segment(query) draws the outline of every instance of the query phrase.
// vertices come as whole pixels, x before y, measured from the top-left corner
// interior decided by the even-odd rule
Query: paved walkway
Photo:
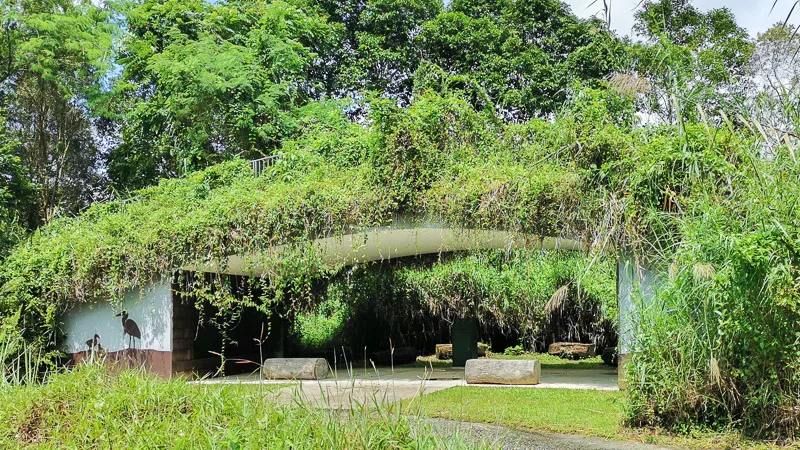
[[[386,382],[391,381],[408,381],[419,382],[423,380],[434,381],[461,381],[464,385],[464,368],[438,368],[402,366],[395,368],[394,372],[389,368],[367,369],[357,369],[350,373],[344,370],[333,371],[325,380],[318,380],[322,383],[336,383],[358,381]],[[541,383],[537,385],[509,386],[497,385],[473,385],[491,387],[550,388],[608,390],[618,390],[617,379],[617,373],[614,368],[568,369],[563,368],[557,369],[546,367],[542,368]],[[286,383],[286,380],[260,380],[256,374],[245,374],[201,380],[200,383],[214,384],[219,383],[243,383],[248,384],[261,383]]]
[[[396,368],[393,374],[389,368],[373,370],[337,371],[324,380],[302,381],[294,381],[292,386],[278,390],[275,394],[275,400],[282,403],[305,401],[315,406],[339,409],[349,409],[363,405],[387,404],[457,386],[466,386],[463,368],[429,368],[404,366]],[[544,368],[542,372],[541,383],[537,385],[469,385],[488,389],[501,387],[525,389],[556,388],[574,389],[617,390],[617,375],[615,369],[552,369]],[[199,383],[221,384],[286,384],[287,380],[261,380],[254,374],[249,374],[203,380]]]
[[[323,380],[319,381],[302,381],[291,387],[280,389],[273,395],[276,402],[284,404],[298,403],[307,404],[317,407],[346,410],[357,409],[394,403],[463,384],[462,380],[432,380],[422,381],[400,380],[360,380],[344,381]]]
[[[668,450],[670,448],[636,442],[610,440],[594,437],[578,435],[570,435],[524,431],[491,424],[460,422],[442,419],[415,418],[416,422],[421,426],[429,427],[439,435],[458,437],[479,448],[497,448],[505,450],[650,450]]]

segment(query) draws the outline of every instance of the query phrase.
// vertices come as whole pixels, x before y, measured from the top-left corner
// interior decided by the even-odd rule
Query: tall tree
[[[743,92],[741,82],[747,75],[747,65],[754,48],[746,31],[738,26],[731,11],[726,8],[713,9],[705,13],[693,6],[689,0],[647,0],[636,14],[635,29],[646,41],[633,46],[634,66],[638,74],[648,78],[652,86],[645,109],[657,114],[665,121],[673,123],[682,117],[697,118],[697,105],[713,114],[732,107],[742,100]]]
[[[584,21],[574,16],[565,4],[557,0],[536,0],[524,2],[507,0],[455,0],[449,11],[424,24],[421,32],[415,40],[425,59],[436,64],[448,73],[469,76],[482,86],[497,105],[499,113],[506,119],[520,121],[533,117],[551,114],[565,102],[569,86],[575,82],[593,83],[616,70],[624,49],[622,43],[610,33],[602,22],[595,20]]]
[[[0,131],[0,259],[4,258],[8,250],[20,240],[25,234],[26,229],[24,219],[29,209],[33,188],[19,157],[19,142],[9,138],[4,132]]]
[[[329,14],[330,21],[343,24],[342,41],[336,56],[340,73],[338,95],[356,95],[368,91],[405,103],[409,103],[413,88],[413,75],[421,62],[421,52],[413,41],[425,22],[436,17],[443,9],[443,0],[317,0],[318,4]]]
[[[755,51],[749,65],[753,86],[749,104],[752,117],[769,130],[768,137],[780,142],[785,134],[791,135],[796,139],[800,138],[800,56],[800,37],[796,36],[792,27],[779,23],[758,36]]]
[[[125,11],[127,33],[119,62],[125,66],[107,115],[121,124],[121,144],[110,153],[108,163],[109,175],[118,188],[135,188],[149,184],[157,179],[202,167],[237,154],[249,157],[268,154],[295,128],[294,109],[327,94],[329,76],[324,56],[336,43],[339,32],[336,26],[329,25],[317,10],[302,3],[248,1],[212,4],[204,1],[148,0],[128,5]]]
[[[49,221],[58,214],[75,213],[90,203],[97,193],[100,175],[98,171],[98,154],[89,111],[90,104],[100,93],[101,80],[109,67],[111,32],[108,12],[85,1],[6,1],[2,3],[3,49],[0,54],[3,59],[0,89],[7,113],[4,124],[8,138],[18,143],[14,148],[36,190],[33,203],[27,210],[28,226],[36,226]]]

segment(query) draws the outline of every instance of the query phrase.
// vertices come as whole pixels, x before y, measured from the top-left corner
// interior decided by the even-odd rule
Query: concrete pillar
[[[268,350],[266,356],[270,358],[284,358],[285,337],[288,328],[286,320],[281,317],[276,313],[273,313],[271,320],[271,331],[266,343]]]
[[[617,292],[619,313],[618,370],[618,381],[620,388],[625,389],[625,382],[626,370],[629,363],[632,351],[636,348],[637,340],[636,332],[641,315],[640,308],[644,306],[652,304],[659,280],[656,272],[645,267],[631,255],[622,255],[617,263]]]
[[[453,346],[453,367],[464,367],[468,359],[477,359],[477,346],[478,340],[477,319],[456,319],[452,327],[451,338]]]

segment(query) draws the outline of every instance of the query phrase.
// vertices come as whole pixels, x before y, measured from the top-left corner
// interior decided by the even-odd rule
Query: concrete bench
[[[262,368],[262,374],[264,378],[271,379],[308,380],[317,380],[327,378],[329,371],[329,366],[327,362],[324,358],[271,358],[264,361]]]
[[[538,360],[511,360],[489,359],[471,359],[466,362],[465,371],[465,379],[468,384],[497,384],[520,385],[528,385],[539,384],[541,373],[541,366]]]
[[[594,344],[570,342],[558,342],[550,344],[547,352],[552,355],[559,356],[563,358],[580,359],[591,358],[596,356],[596,352]]]

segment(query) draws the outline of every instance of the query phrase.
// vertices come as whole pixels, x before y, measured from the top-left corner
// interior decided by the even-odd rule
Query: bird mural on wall
[[[141,332],[138,326],[134,320],[130,319],[126,310],[123,310],[122,312],[116,315],[116,317],[121,317],[121,321],[123,326],[124,333],[123,334],[123,339],[126,334],[129,338],[129,348],[131,348],[133,343],[133,348],[135,348],[135,339],[141,339]]]
[[[100,344],[100,337],[98,334],[94,334],[93,338],[86,341],[86,344],[89,348],[91,352],[100,351],[102,350],[102,346]]]
[[[95,358],[100,356],[103,350],[100,342],[100,338],[99,334],[94,334],[93,338],[86,341],[86,344],[89,348],[89,361],[94,363]]]

